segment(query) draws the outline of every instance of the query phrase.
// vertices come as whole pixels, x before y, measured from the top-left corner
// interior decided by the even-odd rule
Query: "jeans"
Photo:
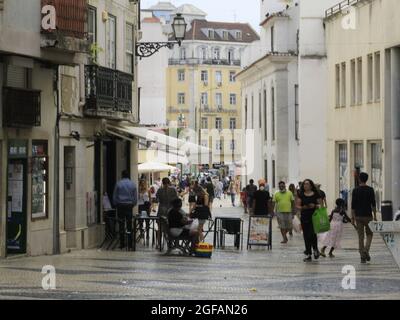
[[[359,242],[359,251],[361,258],[366,258],[367,255],[369,255],[371,245],[373,237],[373,233],[369,227],[369,225],[368,224],[374,219],[371,217],[356,217],[356,225],[358,234]],[[367,238],[365,246],[364,244],[364,234],[365,233]]]
[[[232,205],[235,206],[235,198],[236,194],[231,193],[231,197]]]
[[[303,234],[304,238],[306,251],[306,255],[311,255],[312,253],[312,249],[314,250],[314,254],[318,252],[318,242],[317,235],[315,234],[313,225],[312,221],[302,221]]]
[[[117,213],[119,221],[120,244],[120,248],[124,248],[126,244],[125,243],[125,237],[127,231],[128,233],[128,247],[130,250],[133,246],[133,237],[132,233],[133,221],[133,206],[131,205],[118,205],[117,208]],[[126,224],[126,229],[125,226],[125,222]]]

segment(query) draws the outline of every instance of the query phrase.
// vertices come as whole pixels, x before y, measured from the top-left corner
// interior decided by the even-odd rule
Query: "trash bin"
[[[393,202],[391,201],[382,201],[381,205],[381,209],[382,221],[393,221]]]

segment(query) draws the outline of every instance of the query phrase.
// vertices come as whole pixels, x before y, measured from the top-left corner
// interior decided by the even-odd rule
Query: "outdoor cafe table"
[[[159,250],[162,251],[162,238],[160,230],[160,218],[156,216],[149,216],[145,217],[139,216],[135,216],[133,219],[133,251],[136,251],[137,237],[138,230],[144,238],[145,246],[146,244],[146,238],[149,242],[150,236],[150,231],[152,235],[152,244],[154,245],[155,236],[154,235],[156,228],[157,223],[159,230],[157,238],[157,242]],[[147,246],[149,244],[147,241]]]

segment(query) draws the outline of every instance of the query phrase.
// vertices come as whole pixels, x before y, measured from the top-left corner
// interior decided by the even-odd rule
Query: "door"
[[[26,199],[27,191],[27,159],[10,159],[8,163],[8,172],[7,187],[8,191],[7,204],[7,217],[6,236],[7,254],[22,254],[26,253],[27,241],[27,197]]]

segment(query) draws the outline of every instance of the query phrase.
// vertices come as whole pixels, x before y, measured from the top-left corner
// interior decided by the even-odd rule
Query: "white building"
[[[297,35],[299,27],[299,6],[293,6],[278,12],[272,11],[276,6],[269,6],[266,1],[261,1],[262,16],[260,37],[260,41],[248,50],[252,52],[247,56],[262,53],[254,62],[246,67],[236,78],[242,83],[242,92],[243,98],[242,105],[243,129],[254,131],[254,138],[244,143],[243,153],[250,152],[254,149],[254,154],[246,154],[246,163],[243,181],[244,185],[251,179],[258,180],[262,178],[266,179],[270,186],[274,189],[280,180],[296,183],[299,175],[298,134],[299,105],[298,96],[298,78]],[[250,147],[249,143],[254,144],[254,148]]]
[[[343,191],[352,190],[356,184],[354,173],[358,171],[364,171],[370,174],[370,184],[375,188],[378,205],[381,200],[393,200],[395,210],[400,206],[400,109],[400,22],[397,16],[400,11],[400,2],[396,0],[374,1],[358,1],[352,6],[343,7],[344,16],[337,6],[326,11],[326,41],[328,56],[328,78],[329,100],[327,115],[328,123],[328,194],[332,203],[335,197],[343,196]]]
[[[150,57],[141,59],[138,64],[140,96],[140,124],[148,126],[158,126],[165,127],[167,122],[166,115],[166,71],[168,67],[169,48],[162,48],[159,52]],[[149,16],[151,17],[144,17],[141,22],[141,27],[142,35],[141,42],[168,42],[169,35],[166,31],[166,25],[157,17]]]

